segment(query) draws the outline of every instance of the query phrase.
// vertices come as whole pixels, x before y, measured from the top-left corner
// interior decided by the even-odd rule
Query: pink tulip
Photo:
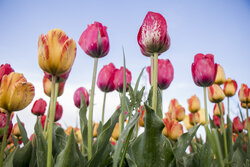
[[[237,133],[235,132],[239,131],[237,132],[242,132],[244,127],[243,128],[243,124],[241,122],[239,117],[238,116],[234,118],[233,121],[233,132]]]
[[[156,53],[160,54],[164,52],[169,49],[170,44],[170,40],[169,36],[167,32],[167,24],[165,19],[161,14],[152,12],[148,12],[141,26],[137,36],[137,40],[141,50],[142,54],[146,56],[150,56]]]
[[[60,106],[59,102],[56,103],[56,108],[54,122],[55,122],[61,119],[63,113],[63,109],[61,105]]]
[[[44,112],[45,114],[47,104],[46,101],[41,98],[37,100],[36,99],[35,103],[34,103],[32,108],[31,111],[34,115],[41,116],[39,115],[44,115]]]
[[[213,121],[215,125],[219,128],[220,126],[220,117],[219,117],[215,115],[213,115]]]
[[[114,90],[115,90],[114,79],[114,77],[116,69],[114,65],[113,64],[113,63],[108,64],[110,65],[105,65],[101,70],[99,73],[97,80],[97,86],[104,92],[110,92]]]
[[[6,126],[7,118],[7,114],[5,113],[1,113],[0,111],[0,129],[4,128]],[[9,125],[7,138],[8,138],[12,130],[13,125],[11,120],[10,119]],[[2,141],[3,137],[3,135],[4,134],[0,135],[0,141]]]
[[[2,64],[0,67],[0,85],[1,83],[2,77],[5,75],[7,75],[11,73],[12,72],[14,72],[14,68],[13,70],[9,64]]]
[[[174,76],[174,70],[172,65],[169,59],[163,60],[165,59],[158,59],[158,86],[161,90],[166,89],[168,88],[172,81]],[[151,67],[149,66],[148,65],[147,69],[146,69],[149,75],[149,81],[151,84]]]
[[[196,85],[202,87],[206,87],[211,86],[214,82],[216,77],[217,71],[217,64],[214,63],[214,56],[211,54],[204,55],[200,53],[198,54],[196,54],[194,58],[194,62],[192,65],[192,73],[193,79]]]
[[[106,32],[107,27],[98,22],[94,22],[94,24],[88,25],[88,27],[82,34],[78,42],[80,46],[84,51],[86,54],[90,56],[95,58],[99,58],[103,57],[107,55],[109,51],[109,40],[108,36],[107,31]]]
[[[114,80],[115,89],[119,92],[123,92],[123,76],[124,72],[123,71],[123,67],[120,67],[122,68],[116,70]],[[131,84],[132,77],[131,73],[127,68],[126,70],[126,91],[128,91],[129,87],[127,85],[128,83]]]
[[[79,87],[81,88],[78,88],[75,92],[73,97],[75,106],[79,108],[80,108],[81,102],[81,92],[84,96],[87,107],[89,104],[89,96],[88,91],[83,87]]]

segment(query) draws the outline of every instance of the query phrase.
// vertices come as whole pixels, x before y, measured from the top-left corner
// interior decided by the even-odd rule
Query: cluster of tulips
[[[145,87],[138,88],[143,69],[134,87],[131,86],[132,74],[126,67],[124,54],[123,58],[124,65],[118,70],[113,63],[104,65],[97,76],[98,59],[106,56],[110,49],[107,27],[98,22],[89,25],[80,37],[78,43],[85,53],[94,59],[93,75],[90,95],[86,88],[80,86],[73,95],[74,104],[79,110],[80,127],[68,127],[64,130],[57,121],[61,119],[63,112],[62,105],[57,101],[57,97],[63,95],[64,87],[69,75],[76,56],[76,42],[67,36],[64,31],[57,29],[50,30],[46,35],[42,34],[38,40],[38,64],[44,73],[43,82],[44,93],[51,98],[49,104],[41,98],[34,102],[31,112],[37,116],[37,122],[34,128],[34,132],[28,140],[24,125],[17,116],[17,122],[13,127],[12,123],[13,113],[27,107],[32,101],[34,97],[34,86],[26,80],[23,75],[14,71],[8,63],[0,66],[0,121],[1,143],[0,166],[45,166],[49,167],[54,166],[158,166],[203,166],[206,161],[206,166],[231,166],[250,163],[248,157],[238,160],[240,156],[246,154],[239,151],[244,148],[244,152],[250,152],[247,145],[250,141],[250,132],[243,132],[243,128],[249,130],[248,108],[250,104],[250,89],[243,83],[238,93],[242,108],[246,108],[247,117],[244,121],[235,116],[232,123],[229,117],[230,112],[229,99],[237,93],[237,83],[229,77],[226,81],[223,68],[214,62],[214,54],[196,54],[191,69],[193,79],[196,86],[203,87],[204,95],[204,110],[201,106],[199,98],[195,95],[187,99],[189,114],[185,114],[185,109],[176,99],[172,99],[169,105],[168,110],[163,118],[162,99],[162,94],[170,85],[174,77],[174,69],[169,59],[157,59],[160,55],[170,48],[170,37],[168,33],[166,20],[160,13],[148,12],[138,32],[137,40],[142,54],[150,58],[150,65],[146,69],[149,75],[149,82],[152,86],[150,90],[146,101],[142,101]],[[119,93],[121,102],[117,109],[108,121],[104,122],[105,112],[106,94],[115,90]],[[96,82],[99,89],[104,93],[102,115],[102,120],[98,123],[93,123],[94,98]],[[206,131],[206,142],[204,143],[197,139],[196,132],[202,124]],[[214,104],[213,118],[210,122],[207,107],[207,94],[210,102]],[[227,122],[224,121],[225,108],[223,101],[227,96]],[[192,150],[189,155],[186,150],[190,144]],[[144,131],[140,135],[138,132],[140,127],[144,127]],[[183,134],[183,124],[188,131]],[[224,90],[220,87],[224,83]],[[23,147],[19,146],[23,143]]]

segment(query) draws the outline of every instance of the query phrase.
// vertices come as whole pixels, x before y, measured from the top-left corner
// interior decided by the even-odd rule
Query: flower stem
[[[153,77],[154,72],[153,74],[154,68],[154,56],[152,55],[150,56],[151,62],[151,69],[150,67],[151,71],[151,84],[150,82],[151,86],[154,78]]]
[[[56,80],[56,76],[54,75],[52,75],[52,84],[51,93],[50,106],[49,117],[48,134],[48,146],[47,163],[47,167],[51,167],[52,165],[52,147],[53,131],[53,126],[55,114],[56,106],[57,97],[58,93],[58,87],[59,83]]]
[[[154,76],[153,83],[153,94],[152,107],[155,112],[156,112],[157,106],[157,86],[158,88],[157,84],[158,76],[157,78],[158,74],[158,53],[154,53],[154,73],[153,78]]]
[[[224,138],[224,142],[225,156],[227,161],[228,161],[228,157],[227,144],[226,133],[224,124],[223,115],[222,104],[220,102],[218,103],[220,114],[220,127],[223,133]]]
[[[104,92],[103,106],[102,111],[102,124],[104,124],[104,118],[105,110],[106,96],[106,92]]]
[[[94,98],[95,88],[96,77],[98,61],[98,58],[95,58],[94,61],[93,75],[92,80],[91,93],[89,109],[88,126],[88,160],[91,160],[92,156],[92,142],[93,136],[92,127],[93,111]]]
[[[229,102],[229,97],[227,97],[227,103],[228,107],[227,105],[228,111],[228,117],[230,113]]]
[[[205,122],[206,126],[208,123],[208,119],[207,106],[207,99],[206,95],[207,97],[206,92],[206,87],[203,87],[204,95],[204,99],[205,113]]]
[[[248,109],[248,100],[246,103],[246,112],[247,118],[246,117],[247,121],[246,119],[247,123],[248,139],[248,148],[250,148],[249,143],[250,145],[250,132],[249,134],[250,128],[249,118]],[[249,150],[248,149],[248,151],[249,151]]]
[[[50,104],[49,102],[48,112],[45,120],[44,129],[43,133],[45,137],[45,133],[47,132],[47,124],[49,116],[50,111],[49,113],[51,106],[50,108],[51,101],[51,97],[50,100]]]
[[[3,166],[2,163],[3,165],[4,152],[5,146],[6,148],[7,138],[8,132],[10,119],[11,115],[12,114],[7,111],[7,119],[5,128],[4,133],[3,139],[1,145],[0,161],[0,166],[2,167]]]

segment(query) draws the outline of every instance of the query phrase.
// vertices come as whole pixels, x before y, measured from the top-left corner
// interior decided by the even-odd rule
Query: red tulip
[[[243,124],[241,122],[239,117],[238,116],[234,118],[233,121],[233,130],[236,134],[237,130],[238,132],[242,132],[243,130]]]
[[[46,119],[46,115],[42,115],[44,116],[41,116],[41,124],[44,129],[44,127]]]
[[[94,22],[94,24],[88,25],[88,27],[82,34],[78,42],[80,46],[84,51],[86,54],[90,56],[95,58],[99,58],[103,57],[107,55],[109,51],[109,40],[108,36],[107,31],[106,32],[107,27],[98,22]]]
[[[123,71],[123,67],[120,67],[122,68],[116,70],[114,80],[115,89],[119,92],[122,92],[123,90],[123,76],[124,72]],[[127,68],[126,70],[126,91],[128,91],[129,87],[127,85],[128,83],[131,84],[132,77],[131,73]]]
[[[47,104],[46,101],[41,98],[37,100],[36,99],[35,103],[34,103],[32,108],[31,111],[34,115],[41,116],[39,115],[44,115],[44,112],[45,114]]]
[[[110,65],[105,65],[101,70],[99,73],[97,80],[97,86],[104,92],[110,92],[114,90],[115,90],[114,79],[114,77],[116,69],[114,65],[113,64],[113,63],[108,64]]]
[[[81,94],[82,92],[85,98],[85,100],[87,107],[89,104],[89,96],[88,91],[83,87],[79,87],[81,88],[78,88],[75,92],[73,97],[75,106],[79,108],[80,108],[81,100]]]
[[[220,126],[220,117],[219,117],[215,115],[213,115],[213,121],[215,125],[219,128]]]
[[[2,77],[5,75],[7,75],[11,73],[12,72],[14,72],[14,68],[13,70],[9,64],[2,64],[0,67],[0,85],[1,83]]]
[[[0,113],[0,129],[5,127],[6,125],[7,118],[7,114],[5,113]],[[8,138],[12,130],[13,125],[11,120],[10,119],[8,133],[7,138]],[[3,135],[4,134],[0,135],[0,141],[2,141]]]
[[[63,113],[63,109],[61,105],[57,102],[56,104],[56,108],[54,122],[55,122],[61,119]]]
[[[168,88],[172,81],[174,76],[174,70],[172,65],[169,59],[163,60],[165,59],[158,59],[158,86],[161,90],[166,89]],[[149,66],[147,67],[147,71],[149,74],[149,80],[151,84],[151,67]]]
[[[169,49],[170,43],[170,39],[167,32],[167,24],[165,19],[161,14],[152,12],[148,12],[141,26],[137,36],[137,40],[141,50],[142,54],[146,56],[150,56],[156,53],[160,54],[164,52]]]
[[[211,54],[204,55],[200,53],[198,54],[196,54],[194,58],[194,62],[192,65],[192,73],[193,79],[196,85],[202,87],[206,87],[211,86],[214,82],[216,77],[217,71],[217,64],[214,63],[214,56]]]

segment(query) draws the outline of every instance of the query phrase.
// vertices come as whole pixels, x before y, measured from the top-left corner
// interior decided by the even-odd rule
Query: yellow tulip
[[[64,74],[70,70],[73,64],[76,54],[76,44],[74,40],[73,39],[69,39],[65,32],[59,29],[54,29],[49,31],[47,35],[41,34],[38,41],[38,61],[39,65],[42,69],[44,71],[53,75],[59,75]]]
[[[3,76],[0,89],[0,108],[2,108],[10,112],[22,110],[30,104],[34,97],[34,86],[26,80],[23,74],[12,72],[11,74]]]
[[[200,108],[200,102],[199,98],[195,95],[192,96],[192,97],[187,100],[188,104],[189,111],[193,113],[198,112]]]
[[[214,103],[218,103],[224,100],[225,96],[224,92],[223,91],[219,85],[215,84],[213,84],[213,85],[207,88],[208,92],[208,97],[210,101],[210,102]]]
[[[183,121],[184,125],[187,130],[191,129],[191,128],[194,126],[190,123],[189,118],[186,114],[185,117]]]
[[[220,85],[225,83],[226,79],[225,78],[225,74],[223,69],[218,63],[217,66],[217,71],[216,78],[214,83]]]
[[[200,116],[200,122],[199,123],[203,125],[205,125],[205,113],[204,109],[200,109],[198,112]]]

